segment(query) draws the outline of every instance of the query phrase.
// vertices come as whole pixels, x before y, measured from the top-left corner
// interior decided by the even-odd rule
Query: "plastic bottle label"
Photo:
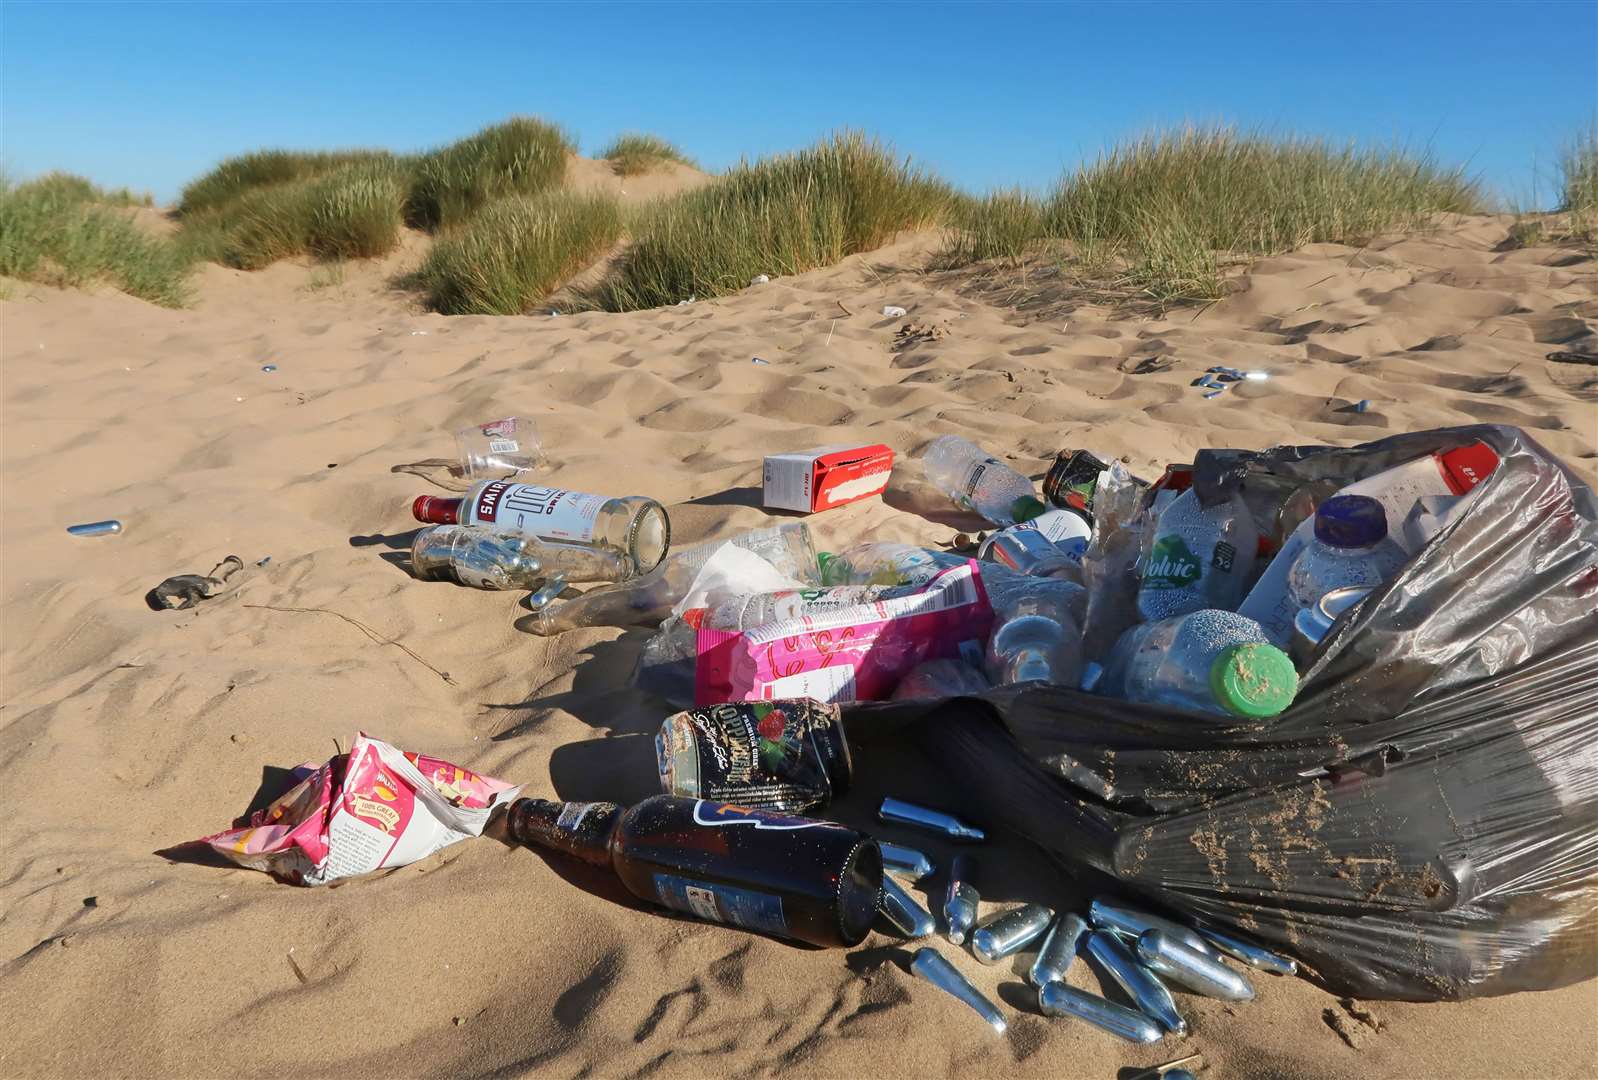
[[[657,872],[654,881],[659,902],[669,908],[707,920],[760,932],[785,935],[789,932],[780,897],[724,884],[699,881]]]
[[[1169,534],[1156,540],[1149,555],[1141,579],[1141,589],[1178,589],[1196,585],[1202,576],[1202,564],[1179,534]]]
[[[607,499],[603,496],[574,492],[565,489],[495,480],[482,488],[472,509],[472,524],[496,524],[512,527],[524,533],[555,540],[589,542],[593,540],[595,520]]]
[[[496,438],[490,440],[488,444],[489,451],[494,454],[517,453],[520,448],[519,443],[516,439]]]
[[[985,472],[992,466],[1002,466],[1002,463],[995,458],[990,457],[973,465],[968,474],[963,485],[965,500],[967,504],[971,502]]]

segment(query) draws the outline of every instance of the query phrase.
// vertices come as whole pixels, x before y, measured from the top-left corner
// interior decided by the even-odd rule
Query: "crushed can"
[[[1045,476],[1042,487],[1045,500],[1056,508],[1075,511],[1091,521],[1094,491],[1100,474],[1110,466],[1088,450],[1061,450]]]
[[[660,778],[664,793],[772,811],[797,812],[823,806],[848,789],[852,778],[852,762],[838,707],[806,699],[717,704],[678,712],[664,721],[655,741]]]

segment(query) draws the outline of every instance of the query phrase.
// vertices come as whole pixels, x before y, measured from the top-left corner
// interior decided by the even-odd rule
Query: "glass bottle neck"
[[[450,498],[422,495],[413,500],[412,509],[413,517],[420,522],[447,525],[459,524],[463,502],[463,498]]]
[[[525,798],[514,801],[509,810],[507,824],[511,837],[522,844],[554,849],[598,866],[610,866],[610,837],[623,811],[617,804],[600,802],[564,802]]]

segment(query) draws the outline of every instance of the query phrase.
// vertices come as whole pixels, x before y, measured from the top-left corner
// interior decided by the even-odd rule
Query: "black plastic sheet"
[[[1201,499],[1244,484],[1348,483],[1425,454],[1484,440],[1502,458],[1461,517],[1439,533],[1402,573],[1348,614],[1322,643],[1291,710],[1269,721],[1243,721],[1130,703],[1036,683],[938,703],[860,704],[845,715],[855,738],[915,725],[922,746],[961,780],[951,808],[1022,834],[1098,888],[1104,875],[1143,903],[1252,937],[1301,960],[1328,990],[1372,999],[1454,999],[1555,987],[1598,975],[1598,504],[1592,491],[1526,434],[1509,427],[1475,426],[1403,435],[1358,447],[1202,452],[1195,463]]]

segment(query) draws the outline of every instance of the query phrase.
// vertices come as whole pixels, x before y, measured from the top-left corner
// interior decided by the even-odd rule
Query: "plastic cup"
[[[463,474],[467,481],[473,483],[484,480],[503,479],[533,470],[543,458],[536,427],[532,419],[509,417],[461,429],[455,433]]]

